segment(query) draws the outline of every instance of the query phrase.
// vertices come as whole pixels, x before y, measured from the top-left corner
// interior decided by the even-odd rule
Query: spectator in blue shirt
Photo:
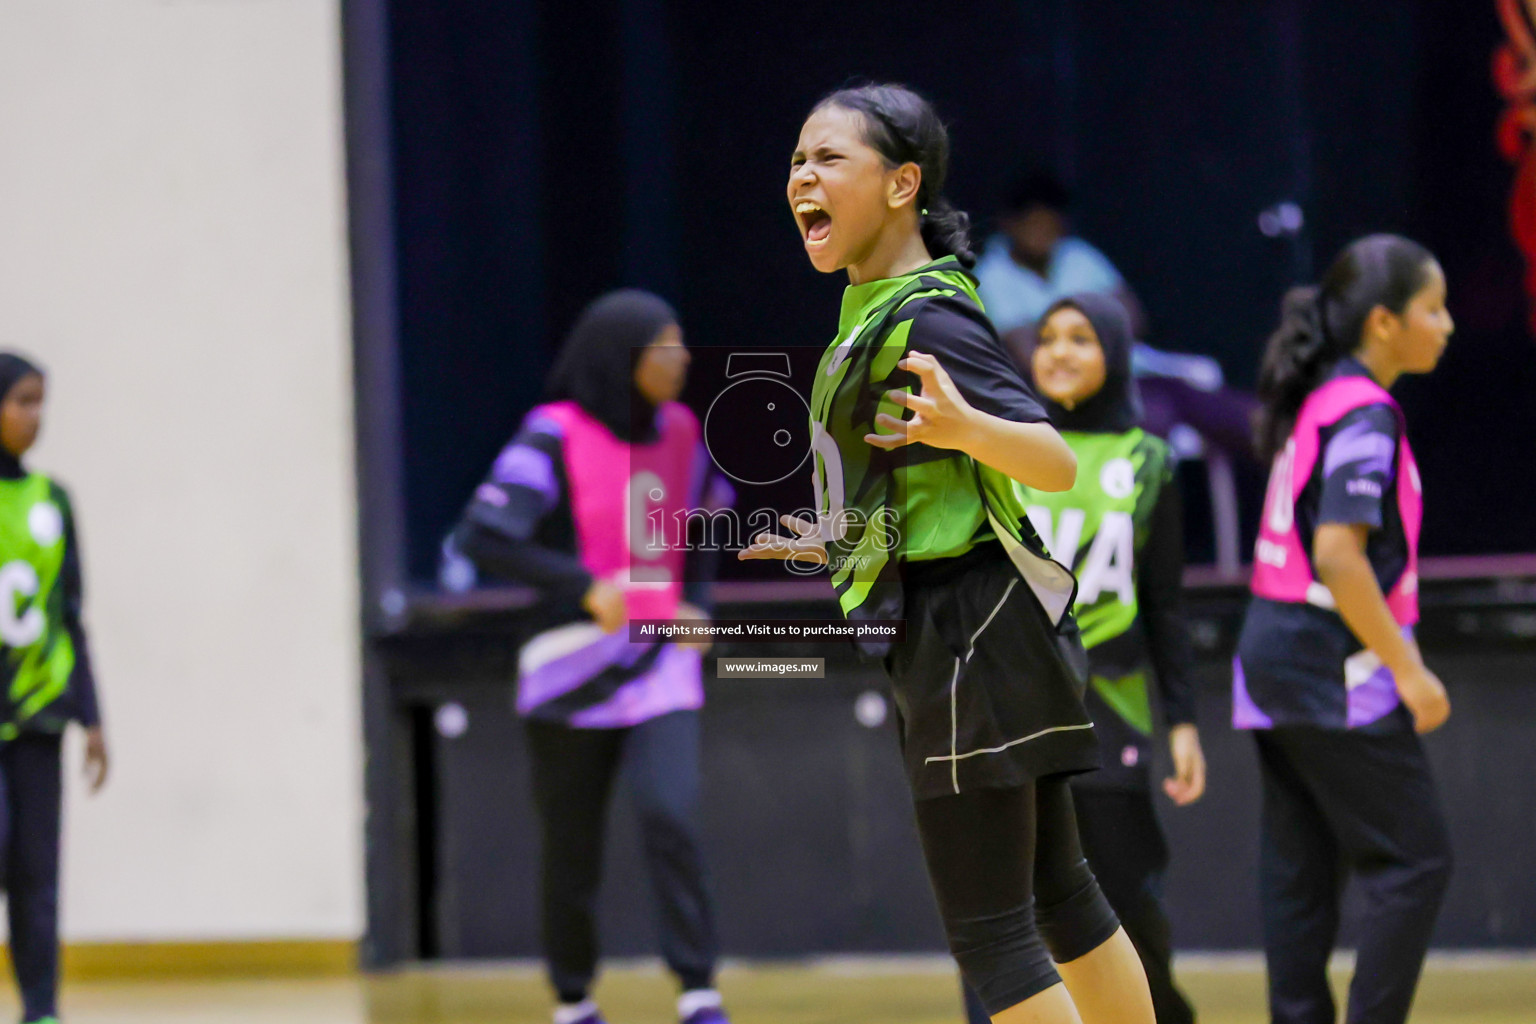
[[[1037,322],[1047,309],[1062,299],[1078,293],[1112,294],[1127,311],[1136,339],[1145,335],[1145,316],[1139,300],[1111,261],[1093,245],[1069,233],[1071,197],[1065,185],[1051,173],[1032,169],[1018,177],[999,220],[999,231],[989,239],[974,271],[985,310],[1017,364],[1028,373],[1032,360]],[[1145,409],[1144,427],[1167,440],[1177,424],[1193,427],[1204,442],[1240,457],[1251,457],[1250,433],[1255,403],[1252,396],[1226,387],[1220,363],[1208,356],[1157,350],[1138,340],[1133,349],[1133,371],[1140,380]],[[1176,445],[1185,456],[1192,452]]]
[[[1018,348],[1007,336],[1012,332],[1031,334],[1041,315],[1057,300],[1079,293],[1106,293],[1117,297],[1129,312],[1137,335],[1141,336],[1143,319],[1139,302],[1110,260],[1090,243],[1069,233],[1070,194],[1064,184],[1048,172],[1032,171],[1021,176],[1012,189],[999,223],[1000,231],[989,239],[975,269],[985,310],[1010,347]]]

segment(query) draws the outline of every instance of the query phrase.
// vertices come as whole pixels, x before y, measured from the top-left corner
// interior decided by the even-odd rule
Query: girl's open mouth
[[[808,246],[818,246],[825,243],[830,233],[832,217],[815,202],[808,200],[801,200],[795,204],[795,213],[799,221]]]

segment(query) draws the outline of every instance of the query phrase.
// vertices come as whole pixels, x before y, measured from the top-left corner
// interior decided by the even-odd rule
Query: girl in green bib
[[[71,506],[65,490],[44,474],[27,471],[20,461],[38,438],[45,391],[43,372],[19,355],[0,352],[0,670],[5,688],[0,723],[0,880],[7,898],[11,955],[27,1024],[55,1023],[58,970],[58,905],[61,802],[61,736],[70,720],[86,728],[86,776],[93,791],[100,790],[107,776],[108,754],[100,722],[90,658],[81,619],[81,569]]]
[[[1153,805],[1151,769],[1154,728],[1150,689],[1155,687],[1168,728],[1174,773],[1162,787],[1180,807],[1198,800],[1205,786],[1205,764],[1196,727],[1191,651],[1182,607],[1183,529],[1181,505],[1169,445],[1140,428],[1141,406],[1132,372],[1132,333],[1128,316],[1115,298],[1100,294],[1081,294],[1055,302],[1044,314],[1031,360],[1032,375],[1052,420],[1078,458],[1078,480],[1072,491],[1052,492],[1017,485],[1032,522],[1054,557],[1073,568],[1078,580],[1075,612],[1089,656],[1090,680],[1086,701],[1100,744],[1101,770],[1073,778],[1072,788],[1083,846],[1091,867],[1138,950],[1147,973],[1159,1024],[1191,1024],[1194,1014],[1172,979],[1170,928],[1159,894],[1168,851]]]
[[[849,619],[905,619],[905,637],[896,644],[861,646],[881,658],[892,682],[902,746],[927,865],[951,950],[994,1021],[1152,1024],[1152,1011],[1142,967],[1082,857],[1067,778],[1096,764],[1096,743],[1082,700],[1086,663],[1071,609],[1073,576],[1045,553],[1012,482],[1057,492],[1072,487],[1076,460],[1007,356],[976,296],[967,218],[942,196],[948,160],[948,134],[928,101],[897,85],[835,91],[816,106],[800,131],[786,193],[807,255],[817,270],[848,274],[837,335],[825,350],[810,397],[816,521],[782,517],[792,536],[760,535],[740,557],[806,560],[826,565],[842,612]]]

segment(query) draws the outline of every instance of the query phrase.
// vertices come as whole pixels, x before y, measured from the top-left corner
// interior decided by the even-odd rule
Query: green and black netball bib
[[[1173,468],[1167,443],[1138,428],[1121,433],[1085,433],[1064,431],[1062,435],[1078,458],[1077,484],[1068,492],[1051,493],[1015,486],[1031,521],[1053,557],[1072,566],[1079,585],[1074,611],[1094,668],[1092,680],[1098,694],[1140,732],[1151,733],[1152,723],[1146,685],[1144,640],[1136,626],[1139,614],[1136,556],[1146,539],[1163,486],[1169,482]],[[1105,665],[1117,667],[1119,671],[1099,671]]]
[[[942,300],[967,310],[983,323],[973,279],[954,257],[947,257],[905,275],[846,288],[837,337],[822,356],[812,388],[811,430],[817,510],[833,585],[844,615],[851,618],[896,618],[902,614],[900,564],[960,556],[980,541],[998,538],[1051,617],[1057,624],[1071,606],[1074,584],[1070,572],[1050,559],[1031,526],[1009,478],[959,452],[914,445],[886,451],[866,442],[877,412],[903,417],[904,409],[886,398],[888,390],[918,391],[917,377],[895,365],[919,342],[944,365],[944,338],[916,339],[912,332],[926,300]]]
[[[67,501],[62,490],[40,473],[15,480],[0,480],[0,681],[5,687],[4,717],[0,722],[0,740],[12,739],[27,722],[47,723],[49,707],[66,693],[75,662],[74,646],[65,625],[63,586],[60,578],[65,558]]]

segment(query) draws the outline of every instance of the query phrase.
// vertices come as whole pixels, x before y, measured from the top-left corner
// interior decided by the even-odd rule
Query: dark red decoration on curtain
[[[1517,168],[1509,203],[1510,233],[1526,259],[1525,289],[1531,300],[1531,331],[1536,335],[1536,0],[1496,0],[1497,8],[1508,38],[1496,50],[1493,61],[1493,79],[1506,101],[1506,107],[1498,122],[1496,135],[1498,147],[1506,159]]]

